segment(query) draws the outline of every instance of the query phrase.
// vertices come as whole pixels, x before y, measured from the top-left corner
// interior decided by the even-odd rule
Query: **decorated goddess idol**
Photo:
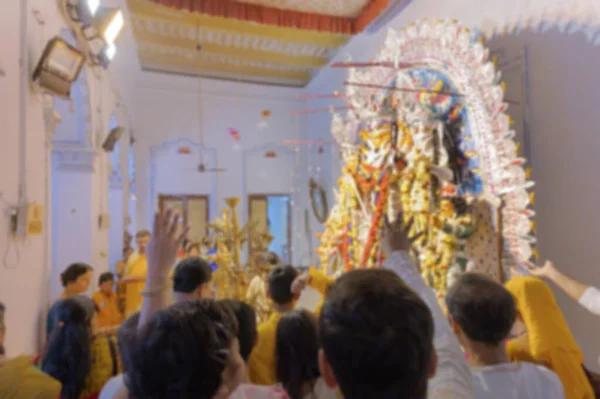
[[[527,179],[524,159],[520,158],[507,111],[501,78],[480,37],[454,21],[422,20],[400,30],[390,30],[384,46],[370,63],[349,68],[345,96],[349,111],[344,115],[334,114],[331,132],[341,147],[342,171],[336,192],[335,204],[329,216],[318,250],[321,268],[331,275],[357,268],[380,267],[386,256],[380,244],[380,236],[385,217],[393,222],[401,209],[405,224],[411,221],[410,235],[416,237],[412,253],[426,281],[441,294],[458,274],[466,270],[477,270],[503,281],[511,269],[517,268],[533,256],[531,196],[528,191],[534,184]]]

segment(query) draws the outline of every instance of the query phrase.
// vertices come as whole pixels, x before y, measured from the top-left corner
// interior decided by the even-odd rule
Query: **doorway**
[[[188,239],[193,242],[201,242],[204,237],[208,234],[209,212],[209,197],[205,195],[167,195],[161,194],[159,197],[159,210],[162,211],[170,208],[180,214],[181,219],[180,230],[186,225],[190,227],[188,234]]]
[[[269,195],[257,195],[256,194],[248,196],[248,220],[252,223],[256,223],[255,230],[258,233],[269,233],[274,237],[269,247],[269,251],[276,253],[284,264],[290,263],[291,259],[291,233],[292,215],[289,195],[281,195],[277,194]],[[252,252],[248,255],[252,256]]]

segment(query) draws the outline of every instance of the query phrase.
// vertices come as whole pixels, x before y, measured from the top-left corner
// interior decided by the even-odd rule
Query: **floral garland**
[[[378,240],[383,223],[383,215],[389,192],[389,181],[390,174],[387,172],[383,172],[382,179],[375,189],[376,193],[376,196],[374,208],[375,213],[372,220],[364,250],[363,251],[361,262],[359,265],[360,268],[364,268],[367,266],[369,259],[374,259],[377,255],[377,250],[372,254],[372,250],[378,248],[374,244]]]

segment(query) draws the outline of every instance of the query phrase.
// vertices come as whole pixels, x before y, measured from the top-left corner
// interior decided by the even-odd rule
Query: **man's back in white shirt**
[[[475,399],[565,399],[565,395],[563,387],[557,375],[544,367],[524,362],[519,362],[515,363],[506,363],[473,369],[472,374],[473,393]]]

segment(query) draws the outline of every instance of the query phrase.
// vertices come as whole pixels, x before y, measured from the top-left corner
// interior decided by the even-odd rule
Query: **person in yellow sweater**
[[[515,299],[518,313],[527,330],[523,335],[510,340],[506,347],[509,358],[513,361],[530,361],[546,366],[558,375],[563,385],[567,399],[591,399],[595,397],[592,387],[583,369],[584,356],[570,331],[563,314],[557,304],[550,288],[540,279],[533,277],[514,277],[505,286]]]
[[[248,364],[250,380],[255,384],[264,385],[274,385],[276,382],[276,373],[275,352],[277,327],[283,314],[288,311],[293,310],[298,299],[299,295],[292,292],[292,285],[298,276],[298,271],[290,265],[278,266],[272,269],[268,277],[267,296],[273,303],[273,312],[269,318],[258,326],[258,335],[257,342],[250,356]]]
[[[100,275],[98,283],[99,290],[93,294],[92,298],[96,305],[98,310],[96,314],[98,328],[102,329],[111,327],[115,327],[121,324],[123,320],[123,315],[118,307],[117,296],[114,290],[114,277],[111,272],[107,272]]]
[[[140,230],[136,235],[136,244],[138,248],[137,252],[130,256],[124,275],[123,281],[126,285],[125,314],[127,318],[132,315],[141,310],[142,298],[141,293],[144,289],[147,270],[146,247],[150,239],[150,232],[146,230]]]

